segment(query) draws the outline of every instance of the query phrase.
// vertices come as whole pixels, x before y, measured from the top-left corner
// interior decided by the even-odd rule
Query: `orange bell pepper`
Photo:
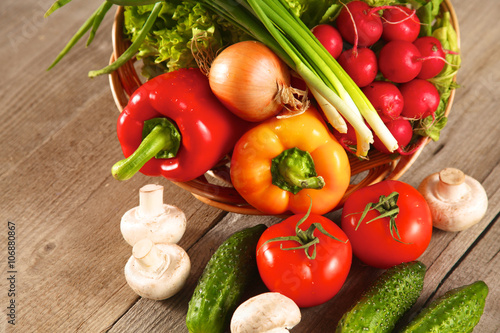
[[[232,157],[230,172],[233,185],[240,195],[255,208],[267,214],[282,214],[290,211],[294,213],[306,213],[312,201],[312,213],[325,214],[337,206],[346,191],[350,181],[351,170],[346,152],[330,132],[321,116],[314,107],[310,107],[307,111],[299,115],[286,118],[273,118],[258,125],[243,135],[235,146]]]

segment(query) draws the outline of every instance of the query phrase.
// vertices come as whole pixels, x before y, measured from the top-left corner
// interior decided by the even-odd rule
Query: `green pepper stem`
[[[298,193],[301,189],[321,189],[326,185],[323,177],[317,175],[315,168],[314,162],[309,152],[294,147],[286,150],[272,160],[271,172],[273,177],[273,184],[294,194]]]
[[[324,179],[320,176],[314,177],[308,177],[304,178],[302,174],[296,172],[296,170],[289,168],[285,168],[282,171],[282,175],[292,184],[303,189],[320,189],[324,187],[325,183]]]
[[[143,140],[135,152],[128,157],[114,164],[111,170],[113,177],[118,180],[126,180],[131,178],[135,174],[150,160],[160,152],[175,147],[176,142],[172,135],[172,132],[169,127],[159,124],[158,123]]]

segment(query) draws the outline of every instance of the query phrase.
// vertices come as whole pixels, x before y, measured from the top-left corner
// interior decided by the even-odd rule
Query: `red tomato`
[[[388,268],[401,263],[415,260],[424,252],[430,243],[432,232],[432,219],[429,207],[423,196],[414,188],[410,185],[401,181],[387,180],[358,190],[346,199],[342,213],[341,224],[342,228],[351,241],[354,255],[366,264],[379,268]],[[376,209],[370,209],[360,223],[361,217],[368,203],[377,205],[382,195],[388,197],[394,192],[398,193],[396,205],[386,202],[387,206],[379,209],[391,210],[399,207],[399,213],[393,215],[393,222],[389,216],[373,220],[383,214]]]
[[[310,307],[324,303],[336,295],[343,285],[348,275],[351,266],[352,256],[351,245],[346,235],[334,222],[323,216],[311,214],[295,229],[300,221],[307,214],[300,214],[289,217],[282,222],[269,227],[262,235],[257,245],[257,264],[261,278],[270,291],[278,292],[292,299],[300,307]],[[296,237],[297,232],[307,238],[306,231],[312,224],[320,224],[325,231],[337,239],[333,239],[316,228],[312,232],[309,239],[317,239],[317,244],[310,246],[307,250],[310,257],[316,252],[315,258],[309,258],[306,254],[305,249],[289,249],[302,245],[296,240],[277,240],[265,243],[278,237]],[[301,243],[308,243],[307,239]]]

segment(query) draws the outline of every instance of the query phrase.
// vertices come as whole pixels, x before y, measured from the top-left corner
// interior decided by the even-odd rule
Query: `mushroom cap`
[[[141,216],[139,206],[128,210],[122,217],[120,225],[121,232],[126,242],[132,246],[140,240],[145,238],[149,239],[154,243],[178,243],[184,234],[186,229],[186,217],[183,211],[174,205],[163,204],[164,209],[164,213],[152,218],[148,218]]]
[[[270,333],[287,332],[301,321],[301,314],[300,309],[293,300],[277,292],[267,292],[253,297],[241,304],[235,311],[232,317],[230,327],[232,333],[255,333],[253,332]]]
[[[433,173],[424,179],[418,188],[419,192],[423,195],[427,202],[431,211],[434,227],[446,231],[456,232],[464,230],[478,223],[486,213],[488,205],[488,200],[486,192],[480,183],[473,178],[467,175],[457,175],[456,171],[460,171],[455,169],[453,174],[449,173],[451,168],[447,168],[438,173]],[[446,186],[449,193],[442,190],[442,186]],[[447,176],[446,180],[442,179]]]
[[[125,266],[124,272],[126,280],[133,291],[142,297],[155,300],[161,300],[166,299],[174,295],[182,289],[189,275],[191,268],[191,263],[188,254],[181,247],[176,244],[155,244],[161,254],[165,256],[166,263],[157,270],[153,271],[146,270],[134,256],[131,256]]]

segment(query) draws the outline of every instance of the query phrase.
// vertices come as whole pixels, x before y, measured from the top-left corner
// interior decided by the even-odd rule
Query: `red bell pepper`
[[[163,176],[170,180],[180,182],[189,181],[202,175],[220,161],[226,154],[230,153],[239,137],[249,128],[250,124],[239,118],[226,109],[211,91],[207,77],[200,70],[192,68],[179,70],[161,75],[146,82],[134,92],[118,119],[117,130],[118,138],[126,159],[118,162],[112,167],[112,173],[115,178],[121,180],[129,179],[138,171],[149,176]]]

